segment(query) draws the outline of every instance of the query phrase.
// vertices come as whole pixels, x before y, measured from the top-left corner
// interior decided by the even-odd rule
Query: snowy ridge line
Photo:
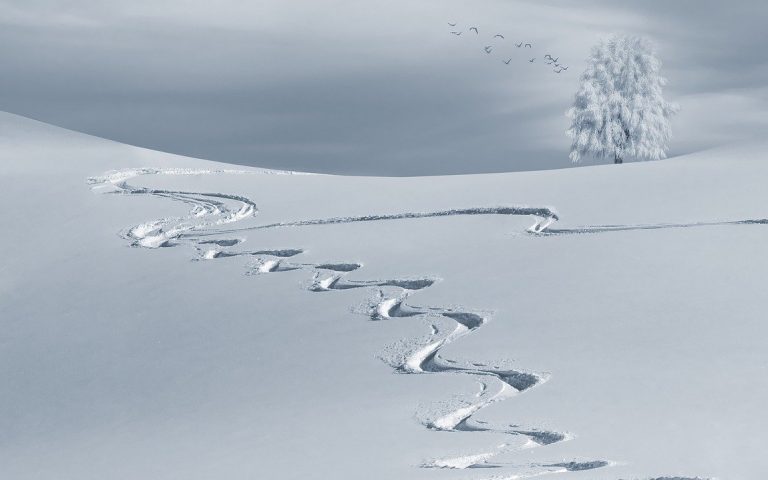
[[[99,176],[88,177],[87,183],[96,187],[106,184],[118,184],[135,177],[146,175],[166,175],[185,176],[208,175],[315,175],[310,173],[282,170],[278,170],[258,168],[252,168],[247,170],[229,169],[210,169],[188,168],[168,168],[136,167],[109,171]]]
[[[187,204],[191,209],[188,216],[161,218],[126,229],[121,235],[135,247],[153,248],[186,245],[197,249],[200,261],[242,256],[256,258],[245,274],[260,275],[292,270],[304,270],[312,273],[308,291],[325,292],[362,288],[377,292],[365,313],[372,322],[410,317],[433,321],[426,341],[410,340],[384,360],[397,372],[405,374],[461,374],[474,378],[482,386],[474,401],[464,401],[421,422],[429,429],[456,432],[494,432],[525,439],[523,446],[500,445],[490,452],[433,460],[420,465],[426,468],[473,468],[492,467],[503,469],[505,476],[496,478],[517,479],[548,474],[593,470],[614,464],[605,460],[595,460],[518,464],[489,462],[493,457],[525,448],[545,446],[572,439],[570,434],[522,427],[518,425],[494,426],[472,417],[480,410],[492,404],[530,390],[549,379],[544,375],[479,363],[462,363],[440,356],[442,348],[479,329],[489,321],[489,315],[454,307],[419,307],[407,305],[405,301],[409,296],[438,282],[438,277],[401,278],[377,280],[348,280],[344,276],[363,267],[362,263],[291,263],[285,260],[303,253],[302,249],[235,251],[222,249],[239,246],[246,239],[236,234],[246,231],[271,228],[464,215],[531,215],[540,219],[527,231],[541,235],[559,218],[553,209],[528,207],[487,207],[445,210],[430,212],[331,218],[280,223],[235,229],[234,224],[252,217],[259,213],[256,204],[247,197],[236,195],[141,188],[128,185],[126,180],[142,175],[194,175],[231,173],[225,170],[157,169],[144,168],[115,171],[87,179],[93,189],[107,193],[153,196]],[[659,480],[683,477],[659,477]],[[490,383],[499,386],[492,389]]]

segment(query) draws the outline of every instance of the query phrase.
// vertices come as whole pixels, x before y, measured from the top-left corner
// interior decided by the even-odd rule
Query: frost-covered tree
[[[661,64],[652,45],[641,37],[612,35],[593,48],[586,71],[582,74],[574,105],[566,112],[572,123],[566,133],[572,140],[570,159],[577,164],[583,155],[614,159],[614,163],[622,163],[624,158],[655,159],[665,158],[671,136],[670,118],[677,110],[677,106],[666,102],[661,93],[666,81],[660,74]]]

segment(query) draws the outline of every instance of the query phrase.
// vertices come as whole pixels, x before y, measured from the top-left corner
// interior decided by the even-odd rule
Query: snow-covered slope
[[[283,479],[516,478],[546,474],[553,479],[695,478],[760,479],[768,469],[764,448],[768,415],[765,285],[768,259],[762,252],[768,230],[764,180],[768,174],[762,146],[724,149],[661,162],[526,173],[424,178],[338,177],[245,169],[120,145],[5,114],[0,117],[0,183],[3,260],[0,267],[0,382],[0,477],[19,479]]]

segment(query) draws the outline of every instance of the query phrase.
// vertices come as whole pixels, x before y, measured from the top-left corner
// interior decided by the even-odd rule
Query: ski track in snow
[[[614,232],[646,230],[675,229],[721,226],[756,225],[768,225],[768,219],[746,219],[740,220],[713,222],[670,223],[648,224],[608,225],[603,225],[583,226],[565,229],[554,229],[550,228],[535,230],[530,230],[528,232],[536,235],[549,236],[583,234],[593,234]]]
[[[114,194],[155,196],[190,205],[189,215],[182,217],[168,217],[150,221],[125,229],[120,235],[136,247],[155,248],[189,245],[197,249],[200,261],[245,255],[254,259],[245,274],[256,275],[295,270],[312,271],[312,280],[307,289],[312,292],[330,292],[338,290],[365,289],[376,293],[364,312],[373,322],[401,318],[418,318],[431,321],[430,332],[426,339],[409,340],[395,346],[388,356],[382,358],[400,374],[461,374],[475,378],[481,386],[473,400],[457,399],[457,404],[421,420],[425,427],[436,431],[501,433],[523,439],[522,445],[502,444],[487,452],[459,455],[426,461],[420,467],[453,469],[484,468],[503,469],[506,473],[493,479],[519,479],[547,474],[591,470],[609,466],[614,463],[603,459],[530,464],[492,463],[494,456],[528,448],[541,447],[569,440],[574,436],[568,433],[521,427],[517,425],[492,425],[473,416],[487,406],[526,392],[547,381],[547,375],[475,362],[460,362],[440,356],[444,347],[481,328],[491,317],[486,313],[453,307],[420,307],[406,304],[406,299],[416,292],[433,286],[440,278],[431,277],[373,280],[347,280],[344,275],[362,268],[361,263],[293,263],[286,260],[304,252],[299,248],[274,250],[228,251],[222,249],[237,246],[246,239],[238,235],[251,230],[464,215],[503,215],[532,216],[538,219],[527,231],[536,235],[557,235],[630,230],[742,224],[767,224],[768,220],[679,224],[641,225],[608,225],[555,230],[548,227],[560,218],[553,209],[545,207],[511,206],[467,208],[437,211],[306,220],[238,228],[230,225],[258,215],[257,205],[247,197],[214,192],[193,192],[143,188],[128,184],[128,180],[145,175],[197,175],[286,174],[295,173],[266,170],[225,170],[136,168],[109,172],[101,176],[88,178],[87,182],[95,191]],[[654,480],[698,480],[691,477],[658,477]]]

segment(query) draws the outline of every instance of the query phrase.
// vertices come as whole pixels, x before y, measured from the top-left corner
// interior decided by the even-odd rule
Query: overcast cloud
[[[104,1],[0,0],[0,109],[120,141],[181,154],[249,165],[350,174],[403,175],[505,171],[569,167],[565,112],[569,105],[591,46],[609,32],[644,34],[657,43],[669,83],[666,96],[683,108],[673,122],[672,155],[758,137],[768,126],[768,56],[764,34],[768,2],[757,0],[736,2],[647,0],[641,1],[578,0],[571,1],[343,0],[240,1],[120,0]],[[540,63],[528,64],[525,56],[557,55],[570,69],[559,76]],[[526,52],[515,48],[512,41],[529,40],[535,48]],[[447,21],[457,21],[464,35],[452,36]],[[481,36],[467,33],[468,25],[479,25]],[[496,50],[487,56],[481,48],[493,42]],[[503,33],[507,40],[491,42],[494,33]]]

